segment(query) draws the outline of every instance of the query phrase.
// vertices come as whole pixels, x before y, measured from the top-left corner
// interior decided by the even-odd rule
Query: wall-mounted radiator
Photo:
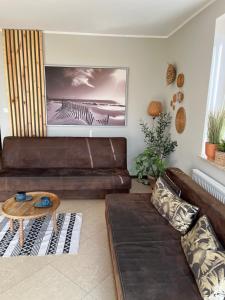
[[[197,169],[193,169],[192,172],[192,179],[197,183],[203,188],[216,198],[222,202],[225,203],[225,186],[224,186],[209,176]]]

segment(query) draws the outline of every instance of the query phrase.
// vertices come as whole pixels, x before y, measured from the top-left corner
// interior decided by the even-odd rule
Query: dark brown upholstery
[[[8,137],[4,139],[2,156],[3,168],[0,172],[0,201],[4,201],[8,197],[20,190],[30,191],[41,190],[54,192],[66,198],[79,198],[79,191],[81,198],[87,197],[90,198],[103,197],[109,192],[119,191],[122,192],[128,192],[131,185],[131,180],[128,172],[126,168],[126,138],[82,138],[70,137],[24,138]]]
[[[180,243],[180,233],[171,227],[165,219],[160,216],[150,202],[150,194],[133,194],[127,195],[116,194],[112,195],[107,195],[107,215],[108,229],[111,233],[112,237],[112,247],[115,254],[115,263],[118,269],[121,286],[121,299],[132,300],[162,300],[166,299],[175,300],[201,300],[200,296],[194,280],[185,259]]]
[[[115,276],[118,295],[118,299],[135,300],[162,300],[166,299],[173,300],[198,300],[202,299],[198,291],[195,281],[187,263],[181,247],[180,238],[180,233],[171,227],[167,221],[162,217],[159,214],[150,202],[150,194],[115,194],[106,196],[106,218],[111,249]],[[170,169],[166,171],[182,192],[182,197],[186,200],[200,208],[200,214],[207,214],[221,242],[224,244],[225,240],[224,227],[225,229],[225,206],[192,181],[192,179],[178,169]]]
[[[180,187],[182,192],[181,197],[185,200],[199,207],[200,211],[199,216],[203,215],[203,214],[207,215],[210,221],[214,228],[216,233],[222,244],[225,248],[225,205],[216,199],[203,189],[196,183],[187,175],[179,169],[173,168],[167,169],[167,173],[174,182]]]
[[[117,168],[126,169],[126,138],[94,138],[72,137],[58,137],[36,138],[24,138],[8,137],[4,139],[2,156],[3,168],[46,168],[94,168],[94,169],[101,168]]]

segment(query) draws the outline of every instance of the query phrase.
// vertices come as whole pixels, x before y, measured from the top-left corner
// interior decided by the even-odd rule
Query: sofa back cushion
[[[181,234],[186,234],[192,224],[198,213],[198,208],[183,200],[179,197],[177,195],[167,184],[165,180],[161,177],[159,177],[156,183],[154,190],[152,194],[151,200],[153,204],[160,214],[169,221],[170,224],[177,230],[181,232]]]
[[[24,169],[31,168],[92,168],[126,168],[126,138],[97,138],[75,137],[51,137],[41,138],[33,137],[29,138],[23,137],[6,137],[4,140],[2,158],[4,168],[20,168]]]
[[[179,169],[175,168],[167,169],[167,173],[170,178],[174,181],[176,185],[178,185],[181,190],[181,197],[188,202],[198,207],[199,209],[199,216],[206,215],[212,225],[217,236],[224,248],[225,246],[225,205],[207,192],[191,179],[191,177],[187,175]]]

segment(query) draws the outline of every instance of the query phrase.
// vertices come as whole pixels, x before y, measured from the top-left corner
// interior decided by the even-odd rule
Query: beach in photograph
[[[92,68],[70,67],[60,67],[46,66],[46,83],[47,105],[47,117],[48,125],[77,125],[100,126],[124,126],[126,122],[126,69],[110,68]]]

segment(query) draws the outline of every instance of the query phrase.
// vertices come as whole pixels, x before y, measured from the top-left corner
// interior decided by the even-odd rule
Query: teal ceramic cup
[[[43,196],[42,198],[41,196],[41,201],[44,206],[46,206],[50,205],[51,202],[49,197],[47,196]]]
[[[16,200],[21,201],[27,200],[26,199],[26,192],[22,191],[18,191],[20,192],[17,192],[16,196]]]

